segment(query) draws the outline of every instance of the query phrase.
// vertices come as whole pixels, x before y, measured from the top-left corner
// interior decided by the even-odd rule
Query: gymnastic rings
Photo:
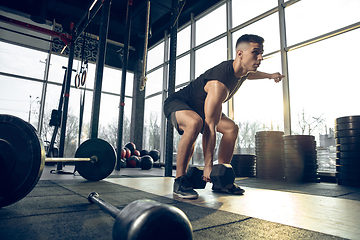
[[[84,64],[81,68],[80,72],[77,75],[76,73],[75,80],[75,87],[78,88],[81,86],[84,86],[86,81],[87,74],[88,68],[88,61],[86,60]]]

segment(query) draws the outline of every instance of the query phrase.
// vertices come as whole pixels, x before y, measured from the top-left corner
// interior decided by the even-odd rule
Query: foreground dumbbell
[[[229,164],[217,164],[213,166],[210,176],[210,178],[214,186],[214,188],[219,189],[224,189],[224,188],[228,189],[232,187],[235,180],[235,173],[231,165]],[[204,167],[190,167],[187,172],[186,176],[188,180],[192,185],[194,189],[201,189],[205,188],[206,183],[207,182],[203,181],[202,175],[203,177],[203,171]]]
[[[175,239],[182,240],[193,239],[191,224],[186,215],[179,209],[175,207],[150,200],[137,200],[127,205],[122,211],[100,199],[98,193],[93,192],[88,195],[88,199],[90,203],[95,203],[108,212],[115,220],[113,228],[113,239],[134,240],[150,240],[157,239],[155,240]]]

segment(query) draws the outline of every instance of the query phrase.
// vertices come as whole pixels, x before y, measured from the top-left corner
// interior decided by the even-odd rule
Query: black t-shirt
[[[244,81],[247,79],[247,74],[240,79],[234,76],[233,61],[235,60],[228,60],[230,61],[225,61],[208,70],[193,81],[189,83],[189,85],[170,95],[167,101],[171,101],[171,99],[179,99],[184,101],[196,112],[204,119],[205,118],[204,109],[204,105],[207,94],[204,89],[204,87],[209,80],[217,80],[223,83],[227,87],[229,91],[229,95],[224,102],[228,101],[236,92]]]

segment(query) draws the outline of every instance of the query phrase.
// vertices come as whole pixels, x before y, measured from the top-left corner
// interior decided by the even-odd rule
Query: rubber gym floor
[[[51,174],[50,170],[55,166],[45,166],[41,179],[33,190],[23,199],[18,202],[0,209],[0,239],[4,240],[29,239],[87,239],[112,239],[112,231],[114,219],[97,205],[88,203],[87,197],[89,193],[95,191],[99,193],[101,198],[116,207],[120,210],[133,201],[140,199],[149,199],[175,206],[183,211],[189,219],[192,225],[194,239],[348,239],[360,239],[360,188],[344,186],[333,183],[292,183],[281,181],[265,180],[254,178],[237,178],[235,182],[246,190],[245,194],[241,196],[235,196],[211,192],[211,184],[207,184],[205,189],[198,190],[200,197],[196,200],[186,200],[180,199],[172,194],[172,189],[174,178],[164,177],[164,169],[154,168],[145,171],[138,168],[115,171],[107,178],[98,182],[87,181],[77,174]],[[64,170],[69,172],[73,171],[73,165],[65,166]]]

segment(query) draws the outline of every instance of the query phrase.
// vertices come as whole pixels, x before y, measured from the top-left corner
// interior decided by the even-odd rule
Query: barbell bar
[[[95,156],[93,156],[89,158],[45,158],[45,162],[47,163],[48,162],[87,162],[85,161],[94,163],[98,161],[97,157]]]
[[[98,193],[93,192],[88,195],[88,201],[99,206],[113,217],[115,220],[113,227],[113,239],[116,240],[120,239],[133,240],[166,240],[170,239],[175,240],[189,240],[193,239],[192,227],[189,220],[183,211],[173,206],[146,199],[138,200],[132,202],[123,208],[121,211],[115,207],[100,198]]]
[[[17,117],[9,115],[4,115],[0,114],[0,208],[16,202],[23,198],[34,188],[41,176],[44,168],[45,162],[64,162],[71,161],[75,162],[75,167],[79,174],[86,179],[92,181],[98,181],[107,177],[113,172],[116,161],[116,154],[114,149],[107,141],[100,139],[89,139],[83,142],[76,151],[75,158],[45,158],[45,149],[39,138],[35,129],[32,125]]]

